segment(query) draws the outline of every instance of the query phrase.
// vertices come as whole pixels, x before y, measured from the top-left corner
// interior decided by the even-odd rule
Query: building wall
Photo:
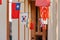
[[[49,21],[50,23],[49,23],[49,27],[48,27],[48,40],[56,40],[56,4],[55,4],[56,2],[54,1],[54,2],[52,2],[52,5],[50,6],[50,18]],[[6,30],[7,28],[6,28],[7,27],[6,20],[7,20],[7,10],[6,10],[7,8],[6,8],[7,6],[6,5],[7,4],[7,0],[3,0],[3,2],[2,5],[0,5],[0,40],[6,40],[6,37],[7,35],[6,35],[6,32],[7,30]],[[30,8],[30,4],[29,4],[29,9],[28,9],[28,3],[27,2],[28,0],[26,0],[26,2],[24,3],[24,0],[20,0],[20,3],[21,3],[21,7],[20,7],[21,9],[20,9],[20,13],[28,12],[29,13],[29,22],[31,17],[31,8]],[[12,21],[12,38],[13,40],[18,40],[18,19]],[[20,40],[24,40],[24,27],[23,24],[22,25],[20,24]],[[31,37],[31,30],[26,28],[26,36],[28,36],[29,40],[32,40],[30,38]],[[60,6],[58,6],[58,13],[59,13],[58,16],[59,17],[60,11],[59,11],[60,9],[59,10]],[[17,2],[17,0],[13,0],[13,2]],[[58,26],[60,26],[60,24],[59,24],[60,22],[58,22]],[[27,32],[29,31],[29,35],[27,35],[28,33]],[[60,18],[57,20],[60,21]],[[26,37],[26,40],[28,40],[27,37]],[[59,34],[60,34],[60,30],[59,30]],[[59,3],[58,5],[60,5]],[[60,40],[60,38],[58,40]],[[2,11],[2,10],[4,10]],[[28,10],[30,10],[28,11]],[[27,31],[27,30],[29,30]],[[60,35],[59,36],[60,37]],[[60,1],[60,0],[59,1]],[[53,11],[54,10],[54,11]],[[29,26],[28,26],[29,27]]]
[[[57,22],[57,5],[56,0],[51,0],[50,10],[49,14],[50,13],[49,23],[48,30],[48,40],[56,40],[57,36],[56,38],[56,34]]]
[[[60,40],[60,0],[58,0],[58,40]]]
[[[0,6],[0,40],[6,40],[6,31],[7,27],[6,29],[7,23],[6,25],[7,14],[6,16],[7,12],[7,9],[6,11],[7,7],[6,4],[7,6],[7,0],[2,0],[2,4]]]
[[[56,40],[56,33],[57,21],[57,17],[56,12],[57,14],[57,8],[56,10],[57,6],[56,1],[55,0],[51,0],[50,11],[50,16],[48,29],[48,40]],[[29,13],[29,21],[30,23],[31,13],[31,7],[29,3],[29,9],[28,6],[28,2],[27,4],[28,0],[20,0],[21,5],[20,14],[22,13],[26,13],[24,12]],[[21,19],[20,22],[20,40],[24,40],[24,25],[25,24],[21,23]],[[27,39],[31,40],[30,36],[31,38],[31,30],[26,28],[25,33],[26,31],[25,35],[26,33],[25,38],[27,40],[29,40]],[[15,27],[13,26],[13,30],[15,30],[14,28],[16,28],[19,26]],[[17,40],[17,37],[14,33],[15,36],[13,37],[16,38],[16,40]],[[17,26],[17,23],[13,23],[16,24]],[[14,31],[12,32],[16,33]],[[29,35],[26,34],[30,33],[29,34]],[[19,29],[15,29],[17,30]],[[14,22],[14,21],[13,20],[13,22]],[[28,27],[29,27],[29,26],[28,25]],[[16,32],[17,32],[18,31],[16,31]]]

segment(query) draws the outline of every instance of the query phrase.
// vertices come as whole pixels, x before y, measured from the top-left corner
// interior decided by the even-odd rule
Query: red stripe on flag
[[[19,16],[20,10],[16,10],[16,3],[12,3],[12,18],[15,19],[19,18]]]

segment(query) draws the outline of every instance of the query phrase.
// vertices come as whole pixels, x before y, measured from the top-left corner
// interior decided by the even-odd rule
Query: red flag
[[[35,5],[38,6],[50,6],[50,0],[36,0],[36,1]]]
[[[49,18],[49,7],[40,7],[40,17],[44,19],[42,20],[47,20],[45,19]]]
[[[34,26],[32,22],[30,24],[30,29],[33,30],[34,28]]]
[[[0,4],[2,4],[2,0],[0,0]]]
[[[20,3],[12,3],[12,18],[15,19],[19,18],[20,8]]]

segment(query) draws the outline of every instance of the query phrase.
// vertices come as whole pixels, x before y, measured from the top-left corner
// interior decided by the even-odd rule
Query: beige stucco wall
[[[2,0],[2,5],[0,5],[0,40],[6,40],[6,31],[7,27],[6,29],[7,23],[6,25],[7,14],[6,16],[7,12],[7,9],[6,11],[7,7],[6,4],[7,6],[7,0]]]

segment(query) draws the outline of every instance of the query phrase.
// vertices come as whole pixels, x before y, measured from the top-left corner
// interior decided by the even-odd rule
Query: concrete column
[[[29,27],[27,26],[25,26],[25,40],[29,40]],[[24,7],[24,12],[29,14],[28,7],[28,0],[25,0]],[[29,18],[28,18],[27,22],[28,22]],[[25,24],[27,25],[29,24]],[[27,14],[27,16],[28,16],[28,15]]]
[[[56,33],[57,21],[57,5],[55,0],[51,0],[50,10],[49,14],[50,16],[49,20],[48,33],[48,40],[56,40]]]
[[[58,40],[60,40],[60,0],[58,0]]]
[[[30,28],[30,24],[31,18],[31,4],[29,3],[28,7],[29,5],[29,15],[28,24],[29,22],[28,27]],[[31,31],[29,28],[29,40],[31,40]]]
[[[21,14],[24,13],[24,0],[20,0],[21,5],[20,8],[20,40],[24,40],[24,26],[22,22],[21,21]]]

